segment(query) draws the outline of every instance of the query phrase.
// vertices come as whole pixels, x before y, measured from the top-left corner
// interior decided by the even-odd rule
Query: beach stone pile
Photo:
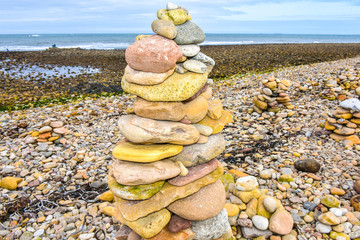
[[[360,63],[356,63],[353,67],[345,68],[341,68],[336,72],[333,73],[334,77],[326,80],[323,85],[323,90],[320,94],[321,97],[326,99],[333,100],[338,100],[342,101],[346,99],[352,98],[356,96],[360,96]]]
[[[345,100],[340,103],[340,107],[331,113],[327,119],[324,126],[326,130],[334,132],[330,134],[330,137],[336,141],[343,141],[345,145],[350,146],[356,145],[360,144],[359,134],[360,130],[360,101],[356,98],[354,98]]]
[[[46,120],[39,126],[39,127],[28,132],[26,134],[24,142],[27,144],[34,144],[38,143],[40,150],[41,151],[45,151],[45,147],[46,148],[48,144],[57,143],[61,143],[65,144],[67,139],[63,137],[71,132],[71,131],[64,127],[64,122],[55,118],[50,118]]]
[[[226,186],[228,186],[228,198],[225,207],[227,210],[229,218],[229,223],[233,226],[236,239],[282,239],[296,239],[297,235],[296,231],[293,230],[294,221],[291,215],[282,205],[278,199],[268,194],[268,189],[259,189],[259,184],[257,178],[253,176],[250,176],[237,170],[232,169],[221,178]],[[236,181],[232,180],[235,176]]]
[[[125,53],[127,65],[122,81],[122,88],[127,92],[137,96],[132,108],[127,111],[128,115],[121,116],[118,125],[120,132],[125,138],[118,143],[113,150],[114,161],[108,176],[109,187],[115,198],[115,218],[124,225],[117,235],[117,239],[197,239],[201,240],[222,239],[232,239],[232,232],[228,220],[228,214],[224,208],[226,196],[224,187],[220,179],[224,171],[222,164],[215,158],[225,150],[226,141],[220,133],[226,124],[233,121],[230,113],[224,110],[219,99],[211,100],[212,91],[208,84],[208,75],[215,63],[211,58],[201,53],[198,44],[205,40],[205,36],[200,27],[193,23],[187,10],[169,2],[166,9],[160,9],[157,13],[158,19],[152,23],[152,28],[156,35],[148,36],[138,36],[136,42],[129,46]]]
[[[293,106],[290,100],[290,96],[286,93],[289,89],[291,82],[285,79],[283,80],[278,79],[271,77],[261,82],[265,86],[260,90],[260,94],[256,95],[253,99],[254,107],[253,105],[253,110],[260,114],[264,111],[277,113],[278,112],[285,108],[288,109],[293,109]]]

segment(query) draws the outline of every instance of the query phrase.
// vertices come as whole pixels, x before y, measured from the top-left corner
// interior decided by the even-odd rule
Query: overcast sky
[[[333,34],[360,34],[360,0],[351,0],[345,1],[335,0],[219,0],[183,0],[173,2],[189,10],[195,22],[207,33],[286,33]],[[128,1],[120,0],[0,0],[0,34],[17,33],[35,34],[42,33],[151,33],[151,23],[156,17],[156,11],[161,8],[165,8],[167,1],[157,0],[132,0]]]

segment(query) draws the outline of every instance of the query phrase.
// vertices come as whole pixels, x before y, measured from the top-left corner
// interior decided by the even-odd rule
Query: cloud
[[[360,6],[353,5],[349,2],[345,2],[341,1],[337,2],[326,1],[322,2],[308,1],[293,1],[289,2],[261,2],[257,4],[244,4],[233,7],[222,7],[224,9],[235,14],[221,15],[215,17],[218,19],[227,20],[250,21],[285,21],[292,20],[290,21],[299,20],[354,20],[360,17]]]

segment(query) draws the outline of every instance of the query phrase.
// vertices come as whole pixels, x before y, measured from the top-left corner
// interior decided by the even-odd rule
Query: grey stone
[[[45,231],[43,231],[45,230],[41,228],[36,231],[35,232],[33,236],[34,237],[39,237],[43,235]]]
[[[207,143],[199,144],[193,144],[188,146],[184,146],[183,150],[178,155],[168,158],[174,162],[179,161],[183,163],[185,167],[189,167],[193,166],[207,162],[216,157],[224,151],[226,143],[223,135],[219,134],[209,136]]]
[[[304,201],[303,207],[308,210],[312,211],[316,208],[317,204],[307,201],[305,203]]]
[[[38,151],[40,151],[44,152],[48,149],[49,145],[46,143],[39,143],[38,147]]]
[[[195,44],[202,43],[205,39],[205,35],[202,29],[196,24],[190,21],[188,21],[183,24],[179,25],[176,26],[177,31],[177,35],[175,39],[174,40],[178,45]]]
[[[179,47],[183,55],[187,57],[192,57],[196,55],[200,52],[200,47],[198,45],[194,44],[190,44],[188,45],[179,45]]]
[[[6,230],[0,230],[0,235],[1,237],[5,237],[6,235],[10,234],[10,231]]]
[[[317,223],[316,226],[316,231],[317,231],[321,233],[330,233],[332,229],[332,227],[331,226],[320,223]]]
[[[260,230],[265,230],[267,229],[269,225],[269,221],[268,219],[264,217],[259,215],[256,215],[252,217],[252,220],[255,227]]]
[[[272,232],[268,230],[265,231],[254,228],[256,227],[251,228],[245,227],[241,227],[242,234],[244,238],[254,238],[258,237],[263,236],[266,238],[269,238],[272,234]]]
[[[201,52],[200,52],[192,58],[190,59],[192,60],[196,60],[201,62],[208,66],[213,66],[215,65],[215,61],[213,59]]]
[[[230,225],[229,225],[227,213],[225,209],[223,209],[218,215],[212,218],[202,221],[192,221],[191,230],[195,233],[195,237],[194,240],[209,240],[216,239],[220,237],[225,234],[227,228],[230,228]]]
[[[20,240],[32,240],[33,238],[33,233],[29,232],[25,232],[21,235]]]
[[[207,66],[203,63],[199,61],[195,60],[188,60],[183,63],[183,67],[188,70],[197,73],[205,73],[207,69]]]
[[[349,234],[349,237],[352,239],[360,238],[360,230],[353,232]]]
[[[184,74],[185,73],[189,71],[183,67],[183,63],[177,63],[176,65],[175,72],[180,74]]]

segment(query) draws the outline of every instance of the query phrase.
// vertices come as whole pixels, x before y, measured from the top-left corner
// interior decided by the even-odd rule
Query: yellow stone
[[[199,96],[193,100],[184,104],[185,116],[184,118],[187,120],[191,121],[192,123],[196,123],[202,120],[206,115],[208,111],[209,105],[208,107],[208,102],[202,95]]]
[[[0,187],[10,190],[15,190],[18,186],[19,183],[23,180],[22,178],[14,177],[4,177],[0,182]]]
[[[39,136],[39,132],[37,131],[33,131],[35,132],[32,132],[31,136],[34,137],[35,137]]]
[[[180,187],[174,186],[166,182],[161,190],[149,199],[136,203],[133,201],[128,201],[115,197],[116,205],[119,210],[124,218],[129,221],[134,221],[149,214],[160,210],[166,207],[175,201],[186,197],[198,191],[200,188],[215,182],[220,178],[224,171],[222,166],[223,165],[219,164],[218,168],[209,174],[193,182]]]
[[[138,41],[142,40],[143,39],[154,35],[138,35],[137,37],[136,35],[135,42]]]
[[[106,215],[110,216],[114,216],[115,211],[115,207],[111,206],[107,206],[103,208],[102,207],[101,212],[104,213]]]
[[[235,176],[236,177],[245,177],[249,175],[245,173],[244,173],[241,171],[233,169],[232,169],[227,172]]]
[[[268,108],[268,104],[266,102],[262,101],[259,100],[258,97],[255,96],[253,99],[253,104],[254,102],[255,106],[262,110],[266,110]]]
[[[110,202],[114,201],[114,197],[113,193],[109,190],[103,193],[99,196],[97,198],[102,201],[106,201]]]
[[[354,118],[350,120],[352,122],[356,124],[360,125],[360,118]]]
[[[189,72],[183,74],[179,74],[175,72],[163,82],[157,85],[147,86],[130,83],[123,77],[121,84],[124,91],[138,96],[148,101],[183,101],[188,99],[193,96],[203,87],[207,80],[208,75],[207,73],[201,74],[197,73]]]
[[[145,145],[135,144],[128,142],[124,142],[114,147],[113,152],[113,157],[117,159],[122,160],[134,162],[142,162],[144,163],[157,161],[166,158],[179,154],[183,150],[183,146],[179,145],[167,144],[151,144]]]
[[[265,195],[261,195],[258,200],[257,209],[257,215],[259,215],[268,218],[266,219],[270,219],[271,215],[271,213],[266,210],[263,204],[264,199],[268,196]]]
[[[240,191],[236,190],[232,193],[241,199],[244,203],[247,203],[254,198],[259,198],[261,194],[259,190],[260,189],[255,189],[251,191]]]
[[[56,137],[51,137],[47,140],[50,142],[52,142],[60,138],[59,136],[54,136]]]
[[[127,225],[129,227],[143,238],[151,238],[156,235],[167,225],[170,220],[171,216],[171,214],[167,209],[163,209],[159,211],[150,214],[135,221],[129,221],[124,218],[121,213],[117,208],[115,211],[115,218],[120,222],[123,224]]]
[[[283,84],[287,87],[289,87],[291,84],[292,83],[288,80],[281,80],[282,85]]]
[[[275,81],[269,82],[264,85],[271,89],[273,90],[277,88],[277,83]]]
[[[344,195],[345,193],[346,192],[342,189],[334,187],[333,187],[330,189],[330,193],[334,195]]]
[[[301,155],[301,154],[297,152],[293,152],[293,155],[296,157],[300,157]]]
[[[343,114],[338,114],[334,116],[337,118],[349,119],[352,118],[352,114],[350,113],[345,113]]]
[[[37,218],[37,222],[40,223],[45,221],[46,217],[44,216]]]
[[[327,120],[325,124],[325,129],[328,130],[332,131],[336,129],[336,127],[332,125],[329,124]]]
[[[255,198],[253,198],[247,205],[246,210],[247,211],[245,211],[247,215],[248,215],[250,219],[257,214],[257,210],[258,200]]]
[[[239,214],[240,210],[238,206],[234,204],[230,203],[226,203],[224,206],[224,208],[225,208],[227,212],[229,217],[235,216],[235,215]]]
[[[170,21],[174,23],[174,25],[180,25],[186,22],[189,18],[188,14],[187,13],[184,9],[178,8],[180,9],[176,9],[168,11],[166,9],[162,9],[158,10],[157,15],[158,19]]]
[[[210,118],[215,120],[220,119],[221,115],[222,115],[223,107],[221,102],[220,99],[215,99],[213,100],[209,100],[208,103],[209,107],[208,112],[207,114]]]
[[[211,134],[216,134],[222,131],[222,130],[226,124],[231,123],[233,122],[233,118],[230,112],[223,110],[220,119],[216,120],[212,119],[211,118],[207,116],[201,121],[198,123],[200,124],[211,127],[213,129],[213,133]]]
[[[347,239],[345,240],[350,240],[350,239],[349,235],[348,235],[344,233],[340,233],[333,231],[331,231],[329,236],[330,236],[331,239],[338,239],[338,237],[341,237]]]

